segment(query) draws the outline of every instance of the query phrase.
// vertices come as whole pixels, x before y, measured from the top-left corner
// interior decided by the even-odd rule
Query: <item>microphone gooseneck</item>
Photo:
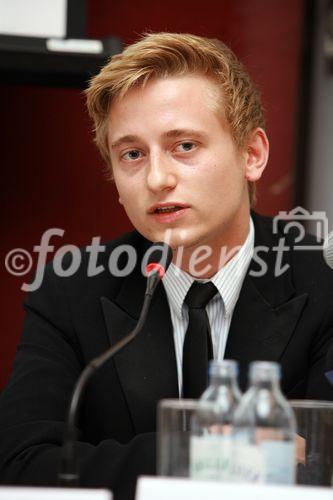
[[[75,384],[70,403],[61,454],[60,469],[58,476],[58,482],[60,486],[75,487],[79,485],[79,474],[76,457],[75,442],[77,439],[77,431],[76,422],[81,400],[88,382],[93,374],[103,365],[135,338],[142,329],[145,323],[155,289],[160,281],[163,277],[172,260],[172,249],[165,243],[161,242],[153,245],[150,250],[151,250],[145,270],[147,278],[147,282],[144,300],[139,319],[134,329],[121,340],[97,357],[92,360],[84,369]]]

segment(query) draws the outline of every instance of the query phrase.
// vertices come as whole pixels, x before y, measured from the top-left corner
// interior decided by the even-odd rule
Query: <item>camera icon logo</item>
[[[273,218],[273,234],[278,234],[278,223],[281,221],[285,222],[283,229],[284,234],[286,234],[291,230],[297,230],[298,234],[294,241],[295,243],[294,250],[323,250],[324,241],[328,235],[328,220],[325,211],[317,211],[311,212],[299,206],[298,206],[288,212],[286,211],[282,211]],[[306,232],[304,223],[311,224],[311,231],[315,238],[318,245],[309,245],[301,244],[303,243]]]

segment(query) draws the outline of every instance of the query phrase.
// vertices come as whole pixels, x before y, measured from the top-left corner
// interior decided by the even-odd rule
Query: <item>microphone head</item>
[[[149,255],[145,269],[147,277],[154,271],[158,272],[160,278],[164,278],[163,277],[170,264],[172,260],[173,253],[171,247],[167,244],[163,242],[159,242],[152,245],[149,250]]]
[[[325,368],[326,368],[325,374],[330,383],[333,385],[333,341],[329,348],[326,357],[326,364]]]
[[[323,253],[326,264],[332,269],[333,269],[333,231],[331,231],[326,238],[324,242]]]

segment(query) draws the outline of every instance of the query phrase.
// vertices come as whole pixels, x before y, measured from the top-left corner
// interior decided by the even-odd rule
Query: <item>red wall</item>
[[[56,247],[65,243],[86,244],[94,236],[100,235],[104,241],[131,227],[117,202],[117,197],[113,186],[105,181],[101,161],[95,149],[90,131],[91,126],[84,108],[84,98],[79,90],[26,86],[2,85],[0,95],[1,131],[1,240],[0,247],[2,262],[1,280],[0,389],[7,379],[21,329],[23,317],[22,303],[24,295],[20,288],[24,281],[29,282],[29,276],[15,277],[8,273],[3,265],[5,256],[11,249],[19,247],[32,252],[33,246],[39,243],[42,234],[47,228],[58,227],[65,230],[64,238],[54,237],[52,241]],[[144,2],[100,0],[88,3],[89,18],[88,35],[101,38],[111,34],[120,36],[126,44],[134,41],[141,32],[149,30],[156,31],[164,30],[195,33],[219,38],[229,44],[244,62],[260,88],[267,113],[268,131],[271,141],[271,159],[264,178],[260,184],[258,210],[271,215],[282,209],[290,209],[293,205],[293,185],[292,174],[295,161],[295,141],[303,17],[303,2],[299,0],[262,0],[240,1],[231,0],[183,1],[170,0],[162,4],[151,1]]]

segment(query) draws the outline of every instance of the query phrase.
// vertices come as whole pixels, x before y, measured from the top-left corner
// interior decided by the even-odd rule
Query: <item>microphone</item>
[[[323,247],[323,251],[324,259],[327,265],[332,269],[333,269],[333,231],[331,231],[325,239]]]
[[[324,259],[327,265],[333,270],[333,231],[331,231],[326,238],[324,244],[323,251]],[[333,386],[333,342],[327,352],[326,359],[326,369],[325,376]]]
[[[58,475],[58,482],[60,486],[69,487],[75,487],[79,486],[79,474],[75,450],[75,442],[77,439],[76,424],[79,407],[82,397],[88,382],[94,373],[117,353],[121,350],[139,334],[145,323],[155,289],[163,277],[172,260],[172,250],[165,242],[158,242],[150,247],[150,252],[145,269],[145,273],[147,277],[147,282],[143,305],[141,311],[137,324],[133,330],[113,346],[108,349],[96,358],[92,359],[82,372],[75,385],[71,398],[68,413],[66,426],[61,453],[60,464],[60,469]]]
[[[333,384],[333,343],[332,343],[328,351],[326,358],[326,370],[325,375],[332,386]]]
[[[146,266],[145,267],[145,273],[147,277],[147,286],[146,290],[145,295],[149,294],[153,294],[160,280],[162,279],[172,260],[172,250],[169,245],[163,242],[159,242],[151,246],[149,250],[150,251]]]

